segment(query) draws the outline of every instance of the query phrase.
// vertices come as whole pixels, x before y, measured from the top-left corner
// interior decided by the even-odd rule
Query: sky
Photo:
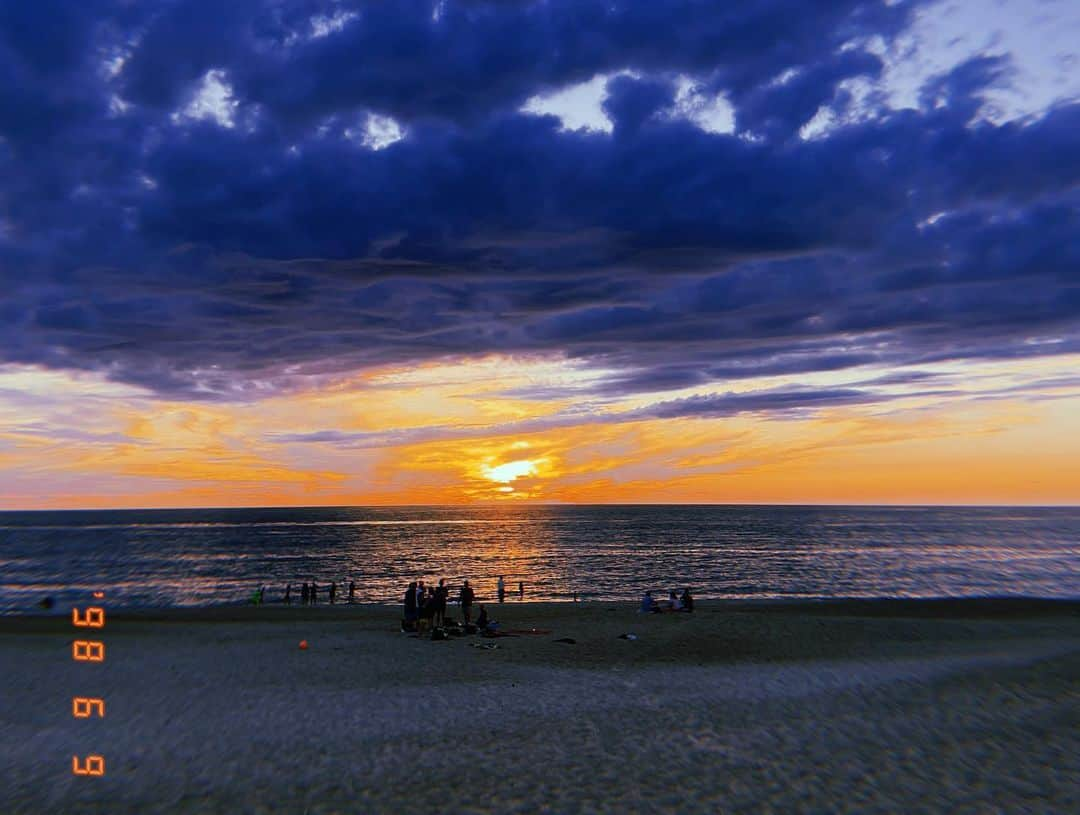
[[[825,1],[359,0],[0,1],[0,509],[533,502],[601,503],[1080,504],[1080,6],[1066,0]]]

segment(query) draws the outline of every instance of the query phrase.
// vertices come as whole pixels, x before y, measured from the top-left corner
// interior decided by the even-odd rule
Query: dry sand
[[[632,604],[509,604],[489,607],[505,627],[552,629],[549,635],[499,638],[497,651],[471,647],[474,637],[432,643],[397,632],[398,609],[371,607],[223,609],[110,618],[105,629],[106,661],[96,665],[72,662],[70,621],[54,618],[0,618],[0,814],[282,813],[667,813],[1072,813],[1080,809],[1080,604],[989,601],[766,605],[705,602],[694,615],[637,615]],[[71,696],[103,696],[108,706],[105,720],[74,720]],[[92,752],[106,756],[104,778],[73,777],[71,757]]]

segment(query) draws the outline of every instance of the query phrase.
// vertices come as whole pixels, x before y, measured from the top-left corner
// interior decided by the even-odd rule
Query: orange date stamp
[[[77,662],[101,663],[105,661],[105,643],[101,640],[77,639],[72,642],[72,659]],[[99,697],[75,696],[72,699],[72,716],[76,719],[105,718],[105,700]],[[106,620],[105,608],[98,606],[90,606],[81,611],[77,608],[72,609],[72,625],[77,629],[104,629]],[[90,754],[82,757],[76,755],[72,757],[72,774],[78,776],[98,777],[105,775],[105,757],[98,754]],[[104,592],[93,592],[94,600],[104,599]]]

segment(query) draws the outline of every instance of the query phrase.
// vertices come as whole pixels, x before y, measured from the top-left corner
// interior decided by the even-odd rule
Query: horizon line
[[[143,511],[238,510],[384,509],[454,508],[452,509],[507,507],[761,507],[787,508],[870,508],[917,509],[924,508],[1071,509],[1080,509],[1080,503],[1015,504],[1005,503],[854,503],[832,502],[805,503],[793,502],[615,502],[587,503],[530,501],[526,503],[515,503],[495,501],[458,504],[366,504],[256,505],[99,507],[15,508],[0,508],[0,513],[19,512],[135,512]]]

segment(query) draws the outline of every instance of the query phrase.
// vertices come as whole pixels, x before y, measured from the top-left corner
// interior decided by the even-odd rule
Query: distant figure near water
[[[471,622],[471,609],[475,598],[475,594],[468,580],[465,580],[460,591],[459,600],[461,607],[464,623],[468,626]]]
[[[284,603],[287,605],[291,605],[291,584],[287,584],[286,591],[284,597]]]
[[[336,580],[331,585],[329,592],[329,602],[331,605],[335,604],[336,592]]]
[[[690,591],[689,587],[685,588],[681,598],[682,604],[682,610],[685,612],[692,613],[694,609],[694,599]]]
[[[524,588],[523,581],[519,581],[518,588],[519,600],[523,600],[524,596]]]
[[[641,603],[640,610],[641,613],[652,613],[658,610],[654,600],[650,591],[646,591],[643,596]]]
[[[433,623],[435,627],[441,627],[444,625],[448,594],[448,589],[445,584],[445,579],[440,578],[434,593],[434,604]]]
[[[499,603],[503,603],[505,598],[505,587],[504,576],[500,575],[497,582],[497,597]]]
[[[348,603],[352,605],[355,601],[355,582],[350,580],[348,590]]]
[[[416,588],[418,584],[414,581],[409,583],[404,596],[403,622],[402,627],[402,631],[411,631],[415,630],[418,617],[418,608]]]
[[[309,596],[310,602],[313,605],[317,604],[318,600],[317,598],[318,590],[317,584],[312,580]]]

